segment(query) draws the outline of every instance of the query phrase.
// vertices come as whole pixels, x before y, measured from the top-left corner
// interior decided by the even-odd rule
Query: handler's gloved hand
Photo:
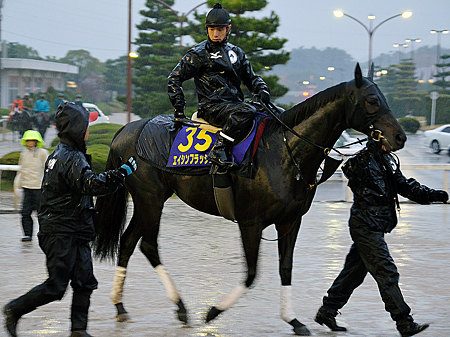
[[[447,192],[443,190],[435,190],[432,194],[431,199],[432,197],[432,201],[439,201],[445,203],[447,203],[449,197]]]
[[[261,89],[263,90],[260,90],[258,94],[259,94],[260,99],[262,103],[268,104],[269,103],[271,98],[270,93],[265,89]]]
[[[134,157],[133,156],[129,158],[128,161],[121,165],[118,170],[125,176],[127,176],[131,174],[136,171],[137,167],[137,165]]]

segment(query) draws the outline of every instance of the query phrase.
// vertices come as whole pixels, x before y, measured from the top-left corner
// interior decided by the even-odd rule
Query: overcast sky
[[[367,61],[369,40],[367,31],[358,23],[348,17],[336,18],[333,14],[333,10],[340,9],[359,20],[369,28],[368,14],[374,14],[373,27],[388,18],[409,9],[414,13],[408,20],[398,17],[383,23],[373,34],[373,58],[382,53],[396,52],[393,43],[403,42],[405,38],[422,39],[421,43],[415,43],[414,50],[424,45],[433,46],[437,45],[437,35],[430,34],[431,29],[441,30],[450,29],[450,0],[307,0],[268,0],[269,3],[263,14],[267,17],[272,10],[279,15],[281,23],[276,36],[287,38],[286,50],[302,47],[323,49],[327,47],[336,47],[347,51],[356,61],[363,62]],[[49,56],[64,57],[69,50],[82,49],[90,51],[91,55],[103,61],[114,59],[127,53],[128,26],[128,0],[3,0],[1,28],[1,39],[10,42],[17,42],[29,46],[38,51],[41,57]],[[142,20],[138,10],[145,9],[145,0],[132,0],[133,41],[137,34],[135,25]],[[176,0],[173,8],[183,14],[202,1],[187,0]],[[441,48],[450,48],[450,34],[441,35]],[[207,12],[206,6],[202,6],[197,10]]]

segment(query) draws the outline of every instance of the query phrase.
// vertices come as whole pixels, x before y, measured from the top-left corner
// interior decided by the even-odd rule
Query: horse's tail
[[[94,251],[94,255],[102,259],[114,259],[119,250],[120,238],[125,227],[128,199],[128,191],[124,185],[113,193],[104,196],[98,197],[95,205],[96,213],[94,220],[95,228]],[[117,158],[113,153],[114,152],[111,148],[106,164],[106,170],[110,170],[118,167]],[[123,127],[116,133],[113,139],[122,131]]]

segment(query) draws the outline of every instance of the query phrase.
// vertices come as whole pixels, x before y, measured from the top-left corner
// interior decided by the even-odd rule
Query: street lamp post
[[[433,34],[437,34],[437,58],[436,63],[439,63],[440,61],[440,35],[443,34],[448,34],[450,31],[448,30],[430,30],[430,33]]]
[[[408,44],[404,43],[394,43],[393,46],[395,48],[399,48],[398,55],[399,55],[398,58],[398,63],[400,64],[401,59],[401,55],[400,46],[404,47],[404,48],[408,47]]]
[[[416,43],[423,41],[419,38],[413,39],[407,38],[406,37],[405,42],[407,42],[411,44],[411,57],[413,63],[414,61],[414,42],[418,42]]]
[[[395,15],[388,18],[384,20],[374,27],[372,29],[372,20],[376,19],[375,18],[375,15],[369,15],[368,18],[370,21],[370,27],[368,27],[359,20],[348,14],[347,14],[340,10],[336,10],[332,13],[337,17],[347,16],[357,22],[364,27],[367,32],[369,36],[369,58],[368,67],[370,67],[372,63],[372,40],[374,32],[384,23],[390,20],[400,16],[404,18],[408,18],[411,17],[412,13],[411,11],[406,11],[400,14]]]

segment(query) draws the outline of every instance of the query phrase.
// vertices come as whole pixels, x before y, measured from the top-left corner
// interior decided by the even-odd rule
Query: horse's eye
[[[366,107],[368,114],[375,114],[378,110],[380,106],[380,102],[378,97],[376,96],[367,96],[366,99]]]

